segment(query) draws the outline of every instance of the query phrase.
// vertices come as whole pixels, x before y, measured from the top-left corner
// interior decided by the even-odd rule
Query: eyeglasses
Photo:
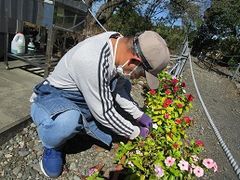
[[[133,42],[133,47],[136,54],[142,61],[142,63],[141,63],[144,70],[148,71],[152,69],[153,69],[148,62],[142,52],[139,42],[138,37],[140,35],[138,35],[134,37]]]
[[[137,67],[135,71],[136,71],[136,73],[140,74],[144,74],[145,73],[145,69],[143,63],[141,62]]]

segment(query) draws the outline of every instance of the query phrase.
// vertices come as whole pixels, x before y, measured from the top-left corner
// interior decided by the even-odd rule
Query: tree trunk
[[[126,2],[126,0],[107,0],[107,2],[101,5],[101,6],[98,10],[95,16],[102,25],[104,26],[109,18],[110,18],[117,7]],[[86,18],[85,28],[85,32],[84,34],[88,36],[91,35],[98,33],[103,31],[100,27],[96,21],[89,12]],[[94,0],[90,0],[88,1],[90,10],[94,2]]]

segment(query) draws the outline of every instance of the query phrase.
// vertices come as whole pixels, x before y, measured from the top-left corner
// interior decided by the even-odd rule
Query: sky
[[[203,15],[206,9],[210,7],[211,3],[211,0],[202,0],[198,2],[197,3],[201,4],[201,7],[200,12],[203,17]],[[93,14],[96,14],[97,11],[104,2],[104,0],[103,0],[99,2],[97,2],[95,3],[92,10]],[[166,11],[163,12],[158,15],[157,18],[165,18],[168,14],[169,13],[167,9]],[[174,25],[179,26],[183,25],[182,24],[182,18],[181,20],[180,18],[176,20],[174,24]]]

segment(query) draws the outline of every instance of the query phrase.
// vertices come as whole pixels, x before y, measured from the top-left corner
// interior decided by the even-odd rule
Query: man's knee
[[[63,144],[68,140],[75,136],[78,133],[82,130],[83,130],[82,117],[82,115],[80,111],[74,110],[69,110],[60,114],[54,119],[54,124],[55,122],[54,128],[51,133],[45,135],[45,144],[48,144],[53,147],[58,147]]]
[[[31,107],[31,115],[34,122],[37,126],[38,134],[44,145],[48,147],[57,147],[62,144],[67,140],[74,136],[76,134],[82,131],[83,131],[83,123],[82,121],[83,117],[80,111],[76,110],[68,110],[58,114],[56,116],[52,117],[40,106],[36,105],[38,104],[33,103]]]
[[[57,124],[58,122],[57,129],[58,127],[59,131],[62,131],[63,135],[64,136],[66,137],[72,134],[73,133],[77,133],[83,129],[83,116],[80,111],[74,110],[69,110],[67,111],[62,113],[57,116],[54,120]]]

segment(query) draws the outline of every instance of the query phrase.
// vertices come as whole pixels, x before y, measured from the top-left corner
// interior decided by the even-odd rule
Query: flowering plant
[[[201,160],[198,155],[202,152],[204,145],[201,140],[189,140],[186,134],[186,129],[192,125],[192,118],[184,114],[189,111],[192,106],[193,96],[190,94],[186,94],[185,88],[186,84],[177,78],[172,78],[172,76],[166,72],[163,72],[158,76],[160,83],[159,89],[147,91],[145,104],[146,108],[145,113],[151,117],[153,121],[153,129],[146,139],[138,138],[134,141],[130,141],[125,144],[121,141],[116,157],[117,161],[129,170],[128,175],[130,179],[157,179],[161,178],[166,179],[184,178],[201,177],[203,176],[206,170],[211,169],[215,172],[217,171],[217,164],[211,159],[207,159]]]
[[[90,168],[88,171],[88,176],[85,178],[83,179],[90,180],[104,180],[104,178],[101,173],[101,171],[103,167],[103,165],[101,164],[99,164],[95,166]]]

